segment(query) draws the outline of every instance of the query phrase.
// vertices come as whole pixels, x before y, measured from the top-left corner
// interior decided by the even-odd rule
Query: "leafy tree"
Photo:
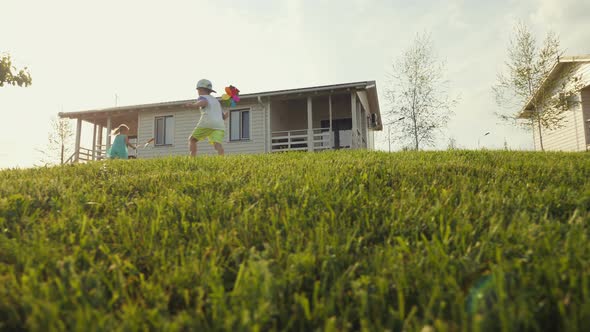
[[[417,150],[422,146],[433,146],[437,135],[447,124],[453,114],[452,108],[457,103],[457,99],[450,99],[448,92],[448,81],[444,79],[445,65],[444,61],[439,61],[434,52],[431,37],[427,34],[418,34],[413,43],[392,66],[391,84],[386,90],[386,96],[391,108],[385,112],[386,117],[391,120],[389,124],[396,128],[399,135],[398,139]]]
[[[16,68],[12,65],[12,61],[10,55],[6,54],[0,56],[0,87],[2,87],[6,84],[15,86],[17,85],[21,87],[24,86],[28,86],[32,84],[32,79],[29,72],[27,68],[21,69],[20,70]]]
[[[581,88],[581,77],[573,75],[572,69],[563,71],[549,80],[549,75],[563,52],[560,47],[559,37],[549,30],[541,46],[526,25],[519,22],[515,27],[508,49],[508,59],[505,64],[505,71],[498,74],[497,83],[492,87],[497,104],[504,109],[496,114],[499,118],[510,123],[529,129],[536,127],[539,135],[540,146],[543,151],[543,130],[557,129],[563,125],[563,121],[575,97]],[[533,110],[528,115],[529,121],[522,122],[519,118],[522,107],[530,102],[533,106]]]

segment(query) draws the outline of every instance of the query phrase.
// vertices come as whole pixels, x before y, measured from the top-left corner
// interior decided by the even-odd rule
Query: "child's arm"
[[[129,141],[129,137],[127,135],[126,137],[126,145],[131,148],[136,149],[137,149],[137,146],[133,146]]]
[[[207,106],[208,104],[208,102],[206,98],[203,97],[199,97],[196,102],[192,102],[185,104],[186,107],[195,108],[202,108]]]

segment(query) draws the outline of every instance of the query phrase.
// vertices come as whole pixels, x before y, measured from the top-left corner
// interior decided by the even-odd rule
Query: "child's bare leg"
[[[191,136],[189,139],[189,147],[190,155],[193,157],[195,157],[197,153],[197,144],[198,140]]]
[[[215,149],[218,153],[218,155],[224,155],[224,149],[221,143],[214,143],[214,147]]]

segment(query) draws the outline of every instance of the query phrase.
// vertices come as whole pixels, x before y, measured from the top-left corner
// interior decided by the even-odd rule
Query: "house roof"
[[[307,94],[327,93],[353,89],[366,90],[368,95],[371,111],[381,117],[375,81],[363,81],[358,82],[308,87],[304,88],[280,90],[245,94],[240,94],[241,100],[256,99],[267,97],[277,97],[295,95],[295,96]],[[57,115],[62,118],[80,118],[84,116],[111,113],[120,113],[151,110],[181,106],[195,99],[184,100],[126,106],[96,109],[73,112],[61,112]],[[381,122],[376,129],[380,130]]]
[[[551,70],[547,76],[543,81],[540,87],[536,90],[534,94],[527,102],[524,106],[519,113],[518,118],[527,118],[527,113],[530,113],[534,107],[532,102],[536,99],[539,98],[546,85],[553,81],[556,77],[562,70],[566,66],[573,63],[579,63],[590,62],[590,55],[580,55],[576,56],[559,57]]]

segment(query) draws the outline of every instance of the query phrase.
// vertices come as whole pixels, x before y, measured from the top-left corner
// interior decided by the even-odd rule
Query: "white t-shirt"
[[[207,99],[208,105],[200,110],[201,112],[201,116],[199,121],[197,125],[198,128],[205,128],[214,129],[225,130],[225,124],[223,118],[223,113],[221,105],[217,99],[209,95],[203,95],[198,98],[198,100]]]

